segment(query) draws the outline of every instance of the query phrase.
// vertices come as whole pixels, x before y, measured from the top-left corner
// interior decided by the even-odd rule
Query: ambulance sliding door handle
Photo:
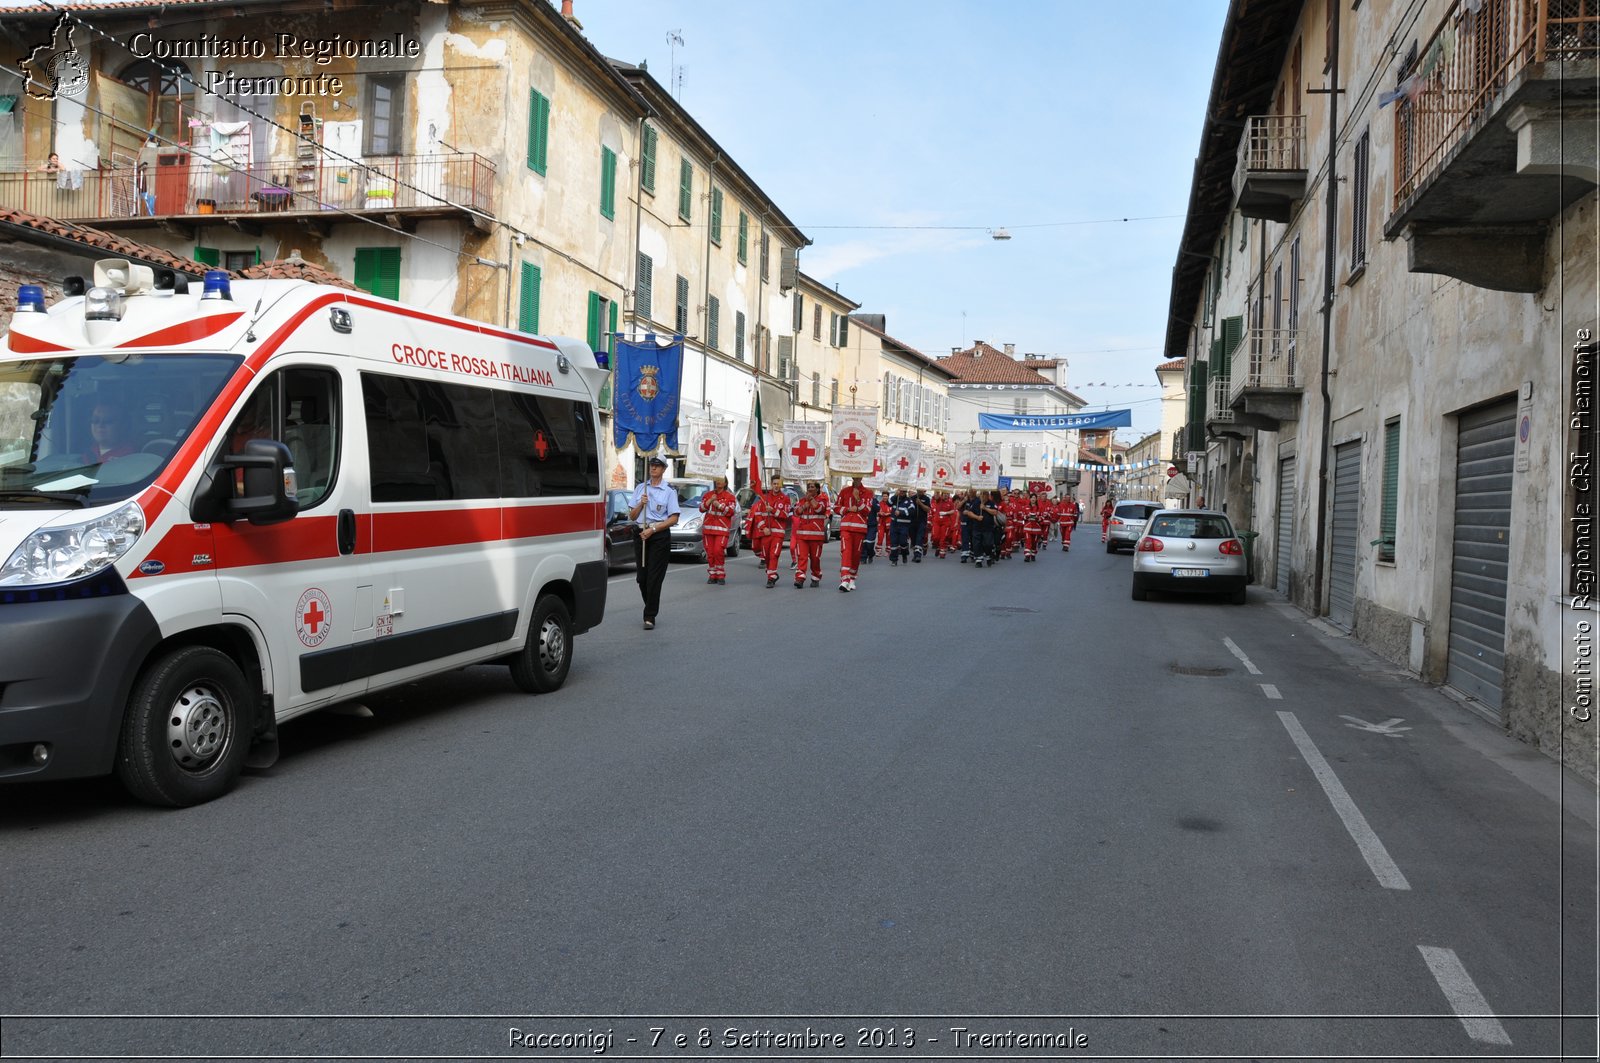
[[[357,529],[354,511],[349,509],[342,509],[338,516],[337,535],[338,547],[340,555],[349,555],[354,553],[357,545]]]

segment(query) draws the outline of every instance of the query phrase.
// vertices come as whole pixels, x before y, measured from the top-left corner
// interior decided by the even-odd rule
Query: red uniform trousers
[[[1075,527],[1075,518],[1069,513],[1064,515],[1060,525],[1062,544],[1063,551],[1069,550],[1072,533]]]
[[[841,526],[840,533],[841,555],[841,582],[847,582],[855,579],[859,565],[861,549],[865,538],[865,527],[854,528],[847,526]]]
[[[1102,544],[1108,540],[1108,533],[1110,518],[1109,514],[1102,517]]]
[[[1036,521],[1028,521],[1024,526],[1024,539],[1023,543],[1025,557],[1032,558],[1037,554],[1039,544],[1043,536],[1043,527]]]
[[[708,577],[716,579],[726,578],[725,561],[729,533],[725,530],[703,529],[702,535],[708,566]]]
[[[802,537],[799,533],[793,533],[791,540],[791,549],[796,563],[795,576],[796,585],[802,584],[808,571],[814,580],[821,580],[821,553],[823,542],[821,538]]]
[[[783,539],[782,530],[767,532],[757,541],[757,553],[763,564],[769,581],[777,578],[779,561],[782,555]]]

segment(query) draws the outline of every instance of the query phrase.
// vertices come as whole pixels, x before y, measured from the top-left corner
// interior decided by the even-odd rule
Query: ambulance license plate
[[[1209,570],[1197,568],[1173,568],[1170,574],[1174,577],[1205,577],[1209,576]]]

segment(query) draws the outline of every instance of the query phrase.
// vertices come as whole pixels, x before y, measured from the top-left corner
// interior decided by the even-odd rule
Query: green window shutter
[[[1207,364],[1197,363],[1192,366],[1192,373],[1189,397],[1189,437],[1187,449],[1193,451],[1205,451],[1205,427],[1207,380]]]
[[[548,138],[550,107],[550,100],[536,90],[530,90],[529,127],[528,131],[527,164],[529,168],[542,175],[546,174],[548,159]]]
[[[707,344],[712,349],[718,349],[719,333],[719,302],[716,296],[709,296],[708,300],[707,313]]]
[[[588,311],[586,339],[591,349],[597,351],[602,350],[601,337],[602,322],[601,317],[601,298],[598,293],[591,291],[588,295]]]
[[[656,180],[656,160],[658,141],[658,132],[647,123],[643,132],[641,158],[641,185],[645,191],[654,192]]]
[[[692,193],[693,165],[685,158],[680,164],[679,217],[688,222],[692,217]]]
[[[1223,337],[1213,339],[1211,346],[1209,364],[1212,370],[1211,375],[1214,379],[1229,379],[1229,368],[1226,353],[1226,343]]]
[[[261,249],[259,245],[257,245],[254,250],[254,264],[259,265],[262,261]]]
[[[619,314],[619,302],[614,300],[609,302],[609,332],[605,341],[608,354],[615,354],[616,335],[618,330]]]
[[[713,243],[720,246],[722,239],[722,223],[723,193],[720,188],[713,188],[711,192],[710,209],[710,237]]]
[[[398,299],[400,288],[400,263],[401,253],[399,248],[358,248],[356,252],[354,281],[357,287],[372,294],[391,299]]]
[[[1231,379],[1231,361],[1243,338],[1244,320],[1242,314],[1224,319],[1223,324],[1223,343],[1222,358],[1217,368],[1216,376],[1223,379]]]
[[[205,265],[216,267],[220,266],[220,253],[219,249],[200,246],[196,245],[192,256],[195,261]]]
[[[521,266],[521,275],[519,309],[519,330],[529,334],[538,333],[539,306],[541,279],[541,272],[538,266],[524,262]]]
[[[635,316],[646,321],[653,319],[653,259],[640,251],[637,256],[636,277]]]
[[[615,192],[617,155],[610,148],[602,147],[601,162],[601,199],[600,212],[606,219],[615,219]]]
[[[1385,425],[1385,439],[1382,500],[1380,523],[1379,560],[1393,562],[1395,558],[1399,463],[1400,459],[1400,422],[1396,420]]]
[[[740,264],[748,264],[748,240],[749,234],[748,215],[742,209],[739,214],[738,237],[738,260]]]

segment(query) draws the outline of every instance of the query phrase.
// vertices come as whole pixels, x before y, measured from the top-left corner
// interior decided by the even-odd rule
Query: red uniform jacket
[[[704,515],[703,530],[707,532],[727,534],[730,529],[732,520],[737,510],[737,502],[735,496],[727,490],[708,492],[701,497],[699,505],[700,510]]]
[[[933,499],[931,506],[934,518],[942,524],[949,525],[954,523],[957,506],[954,499],[949,497],[942,497]]]
[[[866,531],[868,509],[872,502],[872,494],[868,489],[851,485],[842,489],[838,498],[838,511],[841,517],[841,531],[851,531],[864,535]]]
[[[803,495],[793,506],[794,523],[794,536],[801,539],[812,540],[826,540],[828,517],[830,513],[830,506],[826,496]]]
[[[787,494],[778,490],[769,490],[756,498],[751,507],[751,539],[755,540],[771,535],[782,535],[789,521],[791,514],[791,503]]]

